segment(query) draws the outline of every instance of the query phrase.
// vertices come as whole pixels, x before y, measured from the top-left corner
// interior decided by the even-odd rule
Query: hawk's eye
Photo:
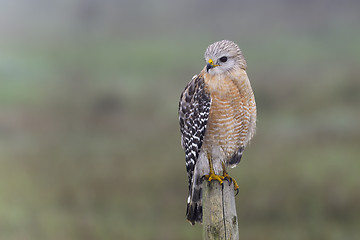
[[[226,62],[227,60],[227,58],[228,57],[224,56],[219,59],[221,63],[222,62]]]

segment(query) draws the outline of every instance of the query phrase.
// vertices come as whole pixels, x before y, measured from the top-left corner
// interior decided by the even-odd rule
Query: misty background
[[[222,39],[232,40],[240,46],[248,64],[248,73],[256,98],[258,110],[257,134],[244,153],[241,163],[229,173],[238,181],[240,192],[236,198],[239,221],[240,239],[297,240],[309,239],[324,240],[357,239],[360,234],[360,2],[355,0],[326,0],[304,1],[285,0],[225,1],[164,1],[67,0],[57,1],[33,0],[0,0],[0,238],[9,240],[118,239],[201,239],[202,225],[191,226],[185,219],[187,188],[184,154],[181,148],[177,112],[180,93],[193,76],[204,67],[203,53],[208,45]]]

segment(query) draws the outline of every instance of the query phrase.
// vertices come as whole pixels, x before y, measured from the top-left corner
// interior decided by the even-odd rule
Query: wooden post
[[[233,183],[229,186],[229,182],[225,180],[222,185],[217,181],[204,181],[203,186],[203,195],[202,199],[203,203],[203,239],[208,240],[216,240],[220,239],[223,240],[239,240],[238,222],[236,210],[234,188]]]

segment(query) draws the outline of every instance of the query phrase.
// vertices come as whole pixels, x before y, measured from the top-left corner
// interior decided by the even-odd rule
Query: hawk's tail
[[[197,222],[202,223],[202,218],[203,214],[202,209],[202,192],[201,177],[199,176],[194,176],[194,181],[190,186],[189,191],[189,195],[187,203],[187,208],[186,217],[189,222],[193,225]]]

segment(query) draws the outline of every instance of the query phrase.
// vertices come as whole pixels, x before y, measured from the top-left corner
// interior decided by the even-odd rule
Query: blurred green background
[[[295,240],[306,239],[326,240],[359,239],[360,227],[360,1],[336,0],[296,1],[286,0],[260,1],[184,1],[146,0],[124,1],[69,0],[57,1],[31,0],[0,0],[0,239],[14,240],[113,239],[201,239],[202,226],[192,227],[185,219],[187,188],[184,154],[181,148],[177,112],[179,96],[188,81],[204,67],[203,53],[210,43],[223,39],[234,40],[242,49],[248,64],[248,72],[258,104],[258,124],[257,133],[238,167],[229,172],[240,184],[240,194],[236,197],[241,239]]]

